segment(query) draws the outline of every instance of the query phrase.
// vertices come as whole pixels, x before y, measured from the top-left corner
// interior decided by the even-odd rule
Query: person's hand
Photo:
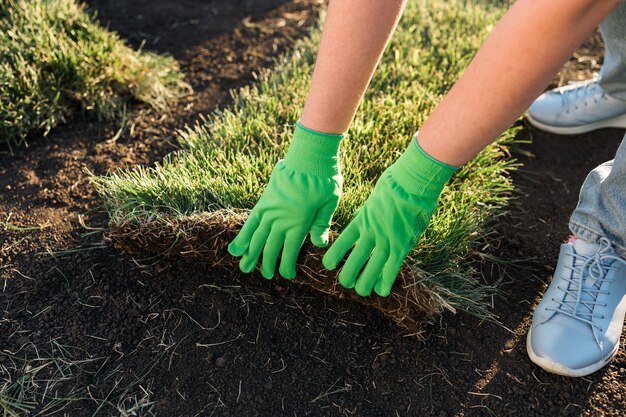
[[[296,274],[296,260],[308,232],[312,243],[318,247],[328,246],[328,236],[333,214],[341,197],[342,181],[338,158],[339,145],[343,135],[322,134],[305,128],[298,123],[286,157],[278,162],[272,172],[269,183],[238,234],[227,249],[233,256],[240,257],[240,270],[248,274],[254,269],[262,253],[261,274],[269,280],[274,276],[278,257],[282,250],[279,272],[282,277],[292,279]]]
[[[355,212],[354,218],[329,249],[323,259],[324,266],[330,270],[335,269],[348,251],[355,246],[339,274],[339,281],[346,288],[354,288],[359,295],[366,296],[371,294],[373,288],[379,296],[388,296],[404,260],[428,225],[440,194],[444,186],[456,169],[433,159],[425,154],[414,139],[403,155],[381,175],[365,204]]]

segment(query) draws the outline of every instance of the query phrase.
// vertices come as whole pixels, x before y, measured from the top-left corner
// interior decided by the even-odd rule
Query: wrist
[[[419,145],[417,138],[418,133],[416,133],[405,151],[392,166],[392,176],[397,183],[410,194],[434,195],[438,196],[444,186],[458,168],[439,161],[426,153]]]
[[[334,176],[338,174],[340,170],[339,163],[339,155],[340,143],[346,134],[331,134],[319,132],[305,127],[298,121],[295,127],[292,139],[284,159],[285,165],[292,169],[312,175]]]

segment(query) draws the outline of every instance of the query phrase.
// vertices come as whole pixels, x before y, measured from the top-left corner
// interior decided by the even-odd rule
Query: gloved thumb
[[[327,246],[329,242],[329,233],[333,214],[334,214],[339,202],[339,196],[333,196],[330,200],[325,203],[317,212],[311,225],[310,232],[310,236],[312,244],[319,248],[323,248]]]

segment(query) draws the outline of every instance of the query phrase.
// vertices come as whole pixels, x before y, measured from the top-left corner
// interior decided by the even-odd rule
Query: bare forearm
[[[406,4],[406,0],[330,0],[319,50],[308,96],[301,119],[303,125],[314,130],[329,133],[342,133],[346,131],[353,118],[365,90]]]
[[[513,123],[519,116],[543,90],[563,63],[578,46],[619,2],[614,0],[518,0],[500,21],[476,55],[466,71],[422,127],[419,134],[420,146],[433,157],[448,164],[458,166],[468,161]]]

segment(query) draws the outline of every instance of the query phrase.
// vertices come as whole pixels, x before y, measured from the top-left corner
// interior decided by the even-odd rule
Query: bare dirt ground
[[[377,313],[276,280],[271,281],[195,264],[175,263],[141,267],[104,240],[106,217],[96,213],[81,217],[99,204],[84,170],[102,174],[112,168],[156,162],[172,149],[172,131],[229,102],[228,90],[252,82],[252,72],[271,65],[272,58],[308,29],[320,4],[312,1],[149,1],[93,0],[89,2],[104,23],[138,47],[145,38],[147,48],[172,54],[178,59],[196,93],[165,115],[137,106],[123,126],[79,120],[55,130],[47,139],[32,138],[30,146],[11,153],[0,148],[0,345],[0,400],[20,389],[24,399],[48,405],[50,415],[273,416],[416,416],[483,416],[623,415],[626,408],[626,355],[622,349],[613,364],[588,378],[570,379],[547,374],[532,364],[525,354],[525,336],[533,310],[555,266],[559,243],[568,236],[567,219],[577,201],[578,190],[588,170],[613,157],[624,132],[608,129],[584,136],[558,137],[527,128],[520,134],[534,141],[515,152],[525,166],[514,175],[517,190],[508,215],[499,221],[503,239],[499,254],[510,259],[526,259],[523,269],[509,270],[504,297],[494,299],[494,309],[508,329],[461,315],[446,314],[430,328],[426,342],[400,336],[397,328]],[[601,65],[601,41],[597,34],[589,39],[555,82],[587,77]],[[121,137],[111,141],[122,127]]]

